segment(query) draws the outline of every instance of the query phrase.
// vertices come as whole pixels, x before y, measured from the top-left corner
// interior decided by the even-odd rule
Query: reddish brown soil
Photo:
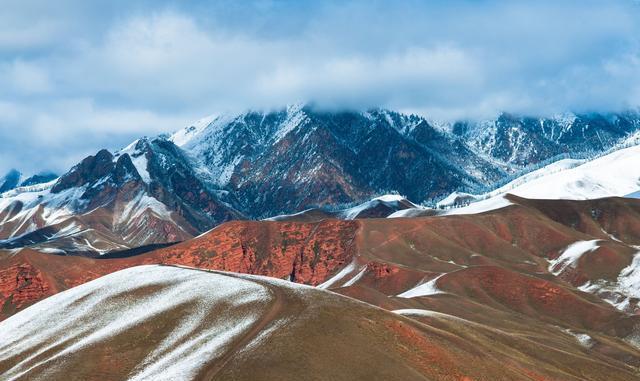
[[[0,317],[4,318],[25,307],[45,297],[115,271],[136,265],[160,263],[270,276],[313,285],[321,283],[352,260],[356,252],[353,242],[358,226],[358,222],[330,220],[310,224],[283,222],[232,222],[223,225],[203,236],[169,248],[138,256],[121,259],[94,259],[82,257],[69,257],[44,254],[26,249],[14,254],[0,254]],[[15,277],[18,268],[28,269],[25,274],[35,274],[30,276],[38,286],[25,287],[25,281]]]
[[[633,244],[640,243],[640,201],[621,199],[586,201],[537,201],[512,198],[517,205],[478,215],[395,219],[372,219],[351,221],[325,220],[310,222],[252,222],[248,221],[227,223],[199,237],[171,247],[124,259],[95,259],[49,255],[26,250],[13,254],[0,252],[0,318],[4,318],[45,297],[120,269],[141,264],[162,263],[269,276],[312,285],[321,284],[352,262],[358,268],[331,286],[334,291],[390,310],[414,308],[441,312],[479,325],[467,332],[468,323],[456,324],[437,318],[414,318],[445,331],[453,331],[469,340],[501,340],[504,346],[494,356],[510,356],[504,365],[504,374],[520,375],[493,379],[527,379],[532,380],[581,379],[520,361],[520,352],[546,363],[553,363],[560,353],[592,357],[599,362],[620,368],[640,367],[640,351],[622,340],[640,326],[640,318],[621,313],[595,296],[578,291],[576,287],[592,279],[612,279],[630,263],[635,250],[615,239]],[[492,379],[475,377],[459,364],[470,361],[476,371],[482,361],[459,357],[422,338],[404,323],[392,322],[385,327],[402,348],[413,348],[403,355],[422,374],[435,379]],[[572,242],[601,238],[600,248],[581,257],[575,266],[556,276],[548,272],[548,259],[554,259]],[[407,299],[394,296],[445,273],[435,284],[444,293]],[[593,347],[585,348],[562,329],[588,333],[593,339]],[[555,348],[548,356],[537,353],[543,348]],[[341,287],[349,280],[349,287]]]
[[[513,199],[522,204],[479,215],[401,219],[372,219],[351,221],[325,220],[314,222],[263,222],[240,221],[227,223],[199,237],[165,249],[125,259],[94,260],[80,257],[63,257],[24,250],[15,255],[7,254],[0,256],[2,286],[0,303],[3,318],[44,297],[122,268],[140,264],[161,263],[271,276],[312,285],[321,284],[357,257],[359,265],[367,267],[357,283],[387,295],[395,295],[441,273],[453,273],[448,276],[457,279],[455,291],[484,302],[498,302],[518,310],[524,310],[523,302],[500,294],[500,287],[518,287],[514,293],[524,295],[532,305],[527,309],[548,308],[547,314],[556,310],[549,306],[549,295],[534,287],[545,280],[562,291],[565,281],[577,286],[590,279],[614,277],[619,271],[630,263],[633,252],[629,247],[608,239],[599,250],[582,257],[575,269],[570,269],[558,279],[547,272],[547,258],[554,258],[568,245],[578,240],[595,238],[575,227],[575,219],[550,218],[548,210],[566,209],[584,211],[596,221],[607,221],[606,226],[617,226],[617,221],[635,221],[640,202],[636,200],[611,199],[610,204],[602,200],[577,202],[569,201],[539,201]],[[637,232],[629,228],[624,231],[624,236],[632,239]],[[20,281],[16,275],[19,267],[26,278]],[[596,208],[606,211],[606,215],[590,212]],[[484,284],[473,277],[481,271]],[[580,297],[569,291],[563,298]],[[489,279],[498,285],[490,288]],[[581,211],[581,222],[587,219]],[[528,274],[520,276],[504,274]]]
[[[163,263],[185,265],[202,268],[263,275],[314,285],[321,283],[352,260],[357,251],[353,243],[359,223],[351,221],[325,220],[312,223],[282,222],[230,222],[219,227],[207,234],[184,243],[157,251],[147,256],[159,259]]]

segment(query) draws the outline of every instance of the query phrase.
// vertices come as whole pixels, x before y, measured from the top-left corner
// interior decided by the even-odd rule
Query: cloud
[[[4,172],[15,166],[25,173],[33,173],[46,169],[51,169],[61,172],[77,163],[79,159],[94,153],[101,148],[117,149],[125,146],[136,138],[143,136],[152,136],[161,131],[170,131],[183,125],[190,117],[185,115],[160,115],[144,110],[98,107],[89,99],[67,99],[53,102],[46,102],[35,107],[9,102],[0,102],[0,143],[2,155],[0,155],[0,169]]]
[[[27,62],[20,60],[16,60],[0,67],[0,78],[4,79],[4,83],[0,83],[4,92],[15,93],[22,95],[29,94],[40,94],[49,92],[51,89],[51,83],[46,70],[35,63],[31,62]]]
[[[330,1],[314,3],[277,1],[233,2],[91,2],[66,0],[51,6],[29,1],[13,4],[0,17],[0,129],[1,171],[13,165],[36,168],[45,162],[60,171],[84,154],[105,146],[111,148],[137,136],[174,130],[199,117],[220,111],[278,107],[290,102],[311,101],[322,107],[366,108],[379,106],[412,111],[441,119],[490,117],[501,111],[543,115],[566,111],[616,111],[640,106],[640,5],[632,1],[574,1],[506,2],[496,1],[398,2]]]

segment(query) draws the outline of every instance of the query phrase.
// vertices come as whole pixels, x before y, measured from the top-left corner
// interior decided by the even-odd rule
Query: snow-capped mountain
[[[453,192],[483,189],[566,153],[585,156],[598,154],[618,144],[629,144],[640,132],[640,118],[636,114],[575,116],[549,119],[518,118],[505,114],[493,121],[455,123],[447,126],[435,125],[422,117],[378,109],[365,112],[327,112],[304,105],[294,105],[275,111],[256,111],[207,117],[173,134],[140,139],[114,154],[105,149],[87,158],[52,183],[17,186],[14,179],[0,200],[0,241],[0,246],[10,248],[44,244],[50,250],[96,253],[187,239],[228,220],[243,218],[261,218],[300,212],[309,208],[363,203],[380,194],[397,192],[418,203],[441,198]]]
[[[7,174],[0,178],[0,194],[21,187],[27,187],[49,182],[59,177],[55,174],[50,172],[42,172],[26,178],[22,173],[12,168]]]
[[[0,245],[7,248],[46,245],[46,249],[58,252],[101,253],[152,244],[180,241],[197,234],[227,220],[242,218],[242,214],[230,207],[230,195],[207,184],[194,173],[190,160],[172,143],[163,139],[140,139],[115,154],[103,149],[94,156],[89,156],[57,180],[39,187],[33,186],[28,189],[15,189],[4,194],[0,202]]]
[[[331,113],[314,111],[311,107],[296,105],[274,112],[254,112],[216,117],[209,125],[191,126],[171,136],[170,140],[177,144],[197,161],[202,171],[221,187],[225,187],[236,195],[240,203],[240,209],[253,216],[271,216],[278,213],[292,213],[318,205],[346,203],[368,199],[387,190],[396,190],[414,200],[421,201],[446,193],[448,189],[477,185],[481,182],[494,181],[504,176],[504,171],[475,154],[460,138],[433,128],[425,119],[382,110],[376,110],[364,113],[350,112]]]
[[[633,112],[603,115],[599,114],[578,115],[570,113],[548,118],[521,117],[503,113],[497,119],[478,122],[456,122],[451,127],[451,132],[465,139],[475,150],[510,166],[523,167],[566,154],[576,155],[603,152],[628,138],[640,129],[640,114]]]
[[[495,120],[478,122],[460,122],[445,126],[436,125],[419,116],[401,114],[386,110],[373,110],[366,112],[321,112],[304,105],[295,105],[276,112],[255,112],[206,118],[174,134],[170,139],[197,161],[201,170],[216,184],[236,194],[240,204],[238,208],[252,216],[272,216],[279,213],[294,213],[310,207],[363,201],[383,192],[396,191],[419,203],[447,195],[450,189],[461,190],[486,189],[495,183],[543,164],[568,157],[583,158],[594,156],[621,144],[630,144],[640,129],[640,115],[636,113],[613,115],[564,115],[551,118],[527,118],[503,114]]]

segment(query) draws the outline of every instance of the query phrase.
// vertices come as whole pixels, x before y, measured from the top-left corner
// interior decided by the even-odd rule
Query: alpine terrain
[[[378,206],[376,211],[362,211],[377,207],[369,201],[386,193],[397,193],[416,204],[433,205],[453,192],[477,194],[486,192],[546,165],[566,166],[585,162],[592,158],[635,143],[640,135],[640,113],[565,115],[546,119],[517,117],[505,113],[492,121],[439,123],[417,116],[379,109],[362,112],[337,112],[320,110],[308,105],[296,104],[277,111],[228,114],[203,119],[173,134],[139,139],[117,152],[102,150],[86,158],[60,177],[36,176],[21,183],[18,171],[11,171],[2,181],[3,192],[0,201],[0,246],[8,249],[25,247],[63,254],[94,256],[116,251],[145,250],[194,237],[226,221],[267,218],[318,209],[335,217],[383,217],[397,211],[396,206]],[[361,209],[336,214],[335,210],[357,207]]]

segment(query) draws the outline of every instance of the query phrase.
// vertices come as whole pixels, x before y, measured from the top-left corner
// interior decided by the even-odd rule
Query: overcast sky
[[[176,130],[205,115],[251,108],[270,108],[310,100],[323,107],[369,108],[378,106],[421,113],[435,119],[476,118],[490,117],[501,111],[543,115],[567,111],[616,111],[640,106],[640,2],[632,0],[583,1],[430,1],[314,1],[168,1],[0,0],[0,173],[13,166],[27,173],[48,168],[60,172],[102,147],[115,149],[138,137]]]

